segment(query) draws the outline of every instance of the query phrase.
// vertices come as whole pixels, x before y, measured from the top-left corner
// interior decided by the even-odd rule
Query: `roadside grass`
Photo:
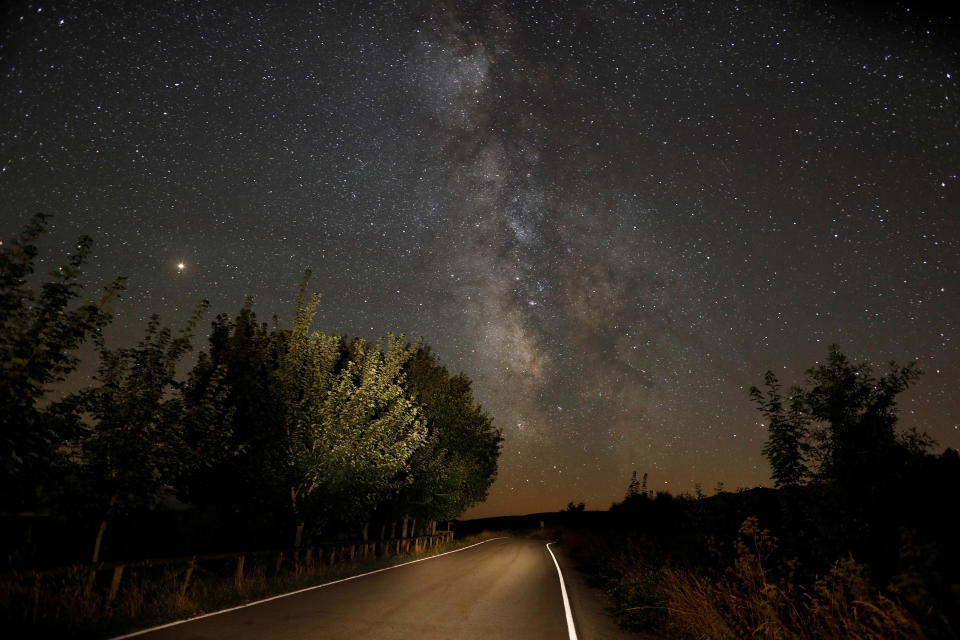
[[[108,590],[91,583],[89,569],[77,567],[50,577],[41,577],[22,574],[0,578],[0,616],[6,637],[108,638],[209,613],[337,580],[354,576],[459,549],[503,534],[485,531],[418,554],[411,552],[331,566],[304,562],[288,569],[277,571],[271,558],[249,563],[244,569],[242,581],[237,582],[233,562],[211,563],[196,567],[188,580],[183,567],[142,567],[125,572],[121,586],[108,605]]]
[[[736,557],[732,565],[711,575],[686,565],[672,563],[658,552],[657,546],[641,537],[611,540],[588,531],[564,531],[563,542],[577,566],[610,594],[613,605],[609,612],[624,629],[637,632],[652,632],[676,639],[760,640],[803,640],[853,638],[867,640],[922,639],[926,637],[920,624],[903,603],[889,597],[870,583],[864,567],[849,559],[841,561],[812,585],[797,583],[788,567],[772,567],[777,540],[758,526],[756,518],[748,518],[743,524],[735,546]]]
[[[749,518],[741,528],[734,565],[712,580],[692,571],[667,567],[663,571],[663,592],[669,614],[666,627],[678,639],[718,638],[772,640],[813,640],[839,638],[855,638],[865,640],[921,639],[926,637],[918,622],[903,604],[888,597],[872,586],[866,574],[866,568],[850,558],[837,562],[832,569],[809,587],[795,584],[789,574],[778,577],[766,564],[777,544],[769,531],[759,529],[755,518]]]

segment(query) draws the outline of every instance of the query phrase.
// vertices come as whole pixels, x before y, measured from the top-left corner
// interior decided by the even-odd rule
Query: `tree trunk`
[[[391,540],[395,539],[396,535],[396,521],[391,522],[391,529],[390,538]]]
[[[117,500],[117,496],[115,493],[111,498],[107,509],[98,529],[93,549],[92,558],[92,563],[95,564],[99,562],[102,540],[108,524],[108,518],[111,511]]]
[[[369,522],[368,522],[364,524],[362,531],[362,536],[363,542],[368,542]]]
[[[381,526],[380,539],[381,541],[384,540],[385,536],[386,525],[384,522]]]
[[[402,521],[401,538],[405,538],[407,537],[407,533],[408,517],[404,516]]]
[[[296,549],[300,547],[302,542],[302,537],[304,526],[304,522],[300,519],[297,507],[297,493],[295,487],[290,487],[291,506],[294,514],[298,521],[296,527],[294,541],[294,548]]]
[[[95,564],[99,562],[99,558],[103,536],[108,523],[109,522],[105,519],[100,523],[94,544],[91,563]]]

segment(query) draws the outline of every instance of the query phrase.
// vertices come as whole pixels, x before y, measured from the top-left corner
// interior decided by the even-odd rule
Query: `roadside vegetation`
[[[831,347],[825,362],[809,370],[805,381],[784,391],[776,377],[768,373],[764,387],[750,392],[769,428],[764,453],[770,463],[776,488],[725,491],[719,486],[714,495],[679,495],[648,491],[646,474],[632,477],[623,500],[604,513],[566,514],[563,542],[580,566],[611,594],[614,615],[625,628],[659,633],[672,638],[769,639],[860,638],[955,638],[960,624],[960,554],[954,522],[955,498],[960,492],[960,457],[953,448],[934,454],[930,440],[918,432],[898,430],[896,398],[920,375],[914,366],[892,363],[879,375],[866,363],[853,363],[836,347]]]
[[[83,574],[105,562],[265,549],[296,549],[338,540],[382,541],[429,534],[484,498],[496,475],[502,435],[472,395],[470,378],[463,374],[451,375],[426,344],[391,334],[373,341],[321,332],[313,328],[321,298],[308,294],[309,271],[301,284],[291,325],[259,322],[248,299],[235,315],[220,313],[203,332],[208,305],[202,300],[181,329],[166,328],[157,314],[151,317],[136,345],[111,345],[108,329],[126,285],[122,278],[111,282],[101,294],[85,300],[83,268],[93,241],[84,236],[50,273],[36,274],[40,252],[48,218],[38,214],[21,233],[0,243],[0,485],[0,533],[6,554],[0,559],[0,605],[10,618],[23,619],[24,611],[10,611],[12,576],[46,568],[83,565]],[[80,619],[114,619],[129,607],[114,602],[107,612],[89,587],[65,575],[59,589]],[[94,353],[100,364],[92,380],[72,380],[81,346]],[[32,597],[44,606],[31,606],[30,616],[43,620],[49,598],[31,587]],[[206,588],[198,575],[196,593],[184,607],[208,608],[212,600],[193,601]],[[192,363],[187,358],[204,332],[208,339]],[[137,596],[132,586],[124,597],[137,603],[155,597]],[[175,604],[175,589],[156,597]],[[309,579],[300,568],[293,582]],[[259,593],[253,573],[249,588]]]
[[[428,557],[462,548],[496,536],[487,532],[457,540],[438,536],[437,544],[420,550],[409,544],[410,550],[376,558],[350,560],[345,554],[338,561],[320,560],[301,554],[298,560],[288,553],[284,558],[275,551],[248,555],[241,581],[237,579],[236,558],[205,559],[191,564],[170,563],[138,567],[127,571],[122,587],[110,598],[110,571],[101,572],[98,584],[91,584],[89,567],[78,566],[58,573],[42,575],[25,574],[0,581],[0,599],[7,614],[3,629],[15,637],[100,638],[115,636],[201,615]]]

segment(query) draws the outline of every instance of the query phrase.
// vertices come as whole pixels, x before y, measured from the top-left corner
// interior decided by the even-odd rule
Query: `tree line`
[[[464,374],[451,375],[425,343],[390,334],[374,342],[312,330],[320,296],[307,296],[309,272],[302,283],[291,327],[258,322],[249,299],[235,316],[220,314],[213,320],[206,346],[184,380],[176,370],[190,351],[208,305],[201,302],[179,332],[163,326],[155,314],[137,345],[110,348],[102,336],[125,285],[121,278],[109,284],[100,299],[82,301],[82,268],[93,241],[84,235],[62,265],[44,277],[35,274],[39,240],[47,227],[47,216],[38,214],[18,236],[0,246],[0,435],[3,478],[0,509],[7,514],[42,513],[88,527],[93,537],[90,558],[98,562],[109,526],[173,502],[189,505],[236,543],[301,545],[310,537],[370,534],[370,526],[384,530],[410,518],[424,522],[451,520],[484,498],[496,474],[502,435],[472,396],[470,379]],[[91,385],[63,396],[51,392],[78,367],[76,348],[92,343],[100,361]]]

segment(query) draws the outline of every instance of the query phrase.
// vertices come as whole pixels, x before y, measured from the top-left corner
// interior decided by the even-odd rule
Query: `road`
[[[544,541],[506,538],[493,540],[460,551],[214,615],[136,635],[141,640],[261,639],[310,640],[349,638],[404,639],[552,639],[570,639],[558,571]]]

